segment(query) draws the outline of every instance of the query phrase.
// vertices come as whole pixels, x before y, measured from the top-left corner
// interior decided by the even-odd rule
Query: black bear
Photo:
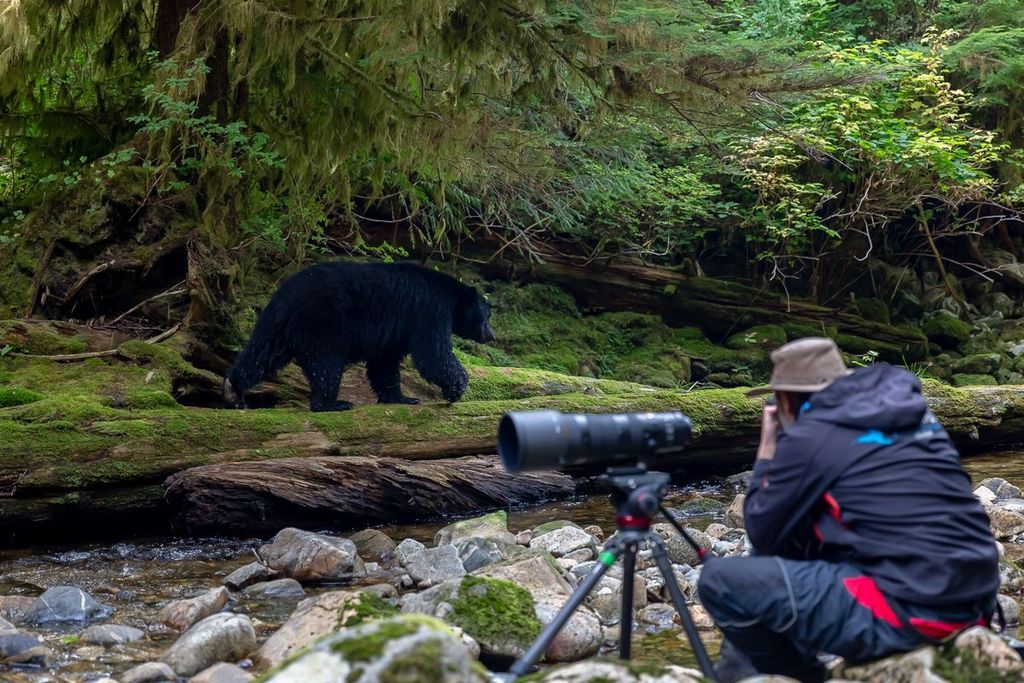
[[[447,402],[457,401],[467,388],[468,375],[452,351],[451,334],[486,344],[495,337],[489,323],[490,307],[476,290],[449,276],[412,263],[368,264],[336,262],[310,266],[284,281],[259,316],[251,337],[224,382],[225,400],[244,408],[246,392],[293,360],[301,367],[310,385],[312,411],[346,410],[353,404],[338,400],[339,383],[347,365],[365,360],[368,380],[380,403],[419,403],[418,399],[403,396],[400,384],[400,362],[411,352],[415,366],[425,380],[440,387]]]

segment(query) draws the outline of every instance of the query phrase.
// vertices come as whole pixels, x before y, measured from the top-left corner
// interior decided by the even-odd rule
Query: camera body
[[[605,415],[583,414],[563,414],[553,410],[507,412],[500,420],[498,434],[498,451],[506,470],[512,472],[551,469],[574,473],[632,465],[650,469],[673,458],[684,449],[692,434],[692,421],[680,412],[660,413],[630,413]]]

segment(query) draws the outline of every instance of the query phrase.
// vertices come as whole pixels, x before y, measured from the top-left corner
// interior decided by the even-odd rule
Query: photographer
[[[986,514],[972,493],[971,483],[948,436],[926,405],[918,380],[911,373],[884,363],[849,371],[831,339],[806,338],[785,345],[772,353],[774,367],[770,385],[749,395],[774,391],[777,404],[764,409],[760,446],[744,508],[745,523],[755,557],[710,559],[699,582],[700,599],[726,637],[717,670],[723,683],[755,672],[787,675],[803,681],[824,681],[828,673],[816,656],[820,653],[839,655],[852,662],[869,660],[949,639],[970,626],[990,623],[999,585],[998,554]]]

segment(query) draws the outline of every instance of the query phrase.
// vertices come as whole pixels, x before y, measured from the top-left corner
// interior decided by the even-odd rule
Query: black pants
[[[710,559],[703,568],[698,588],[701,601],[730,643],[747,657],[760,673],[786,675],[802,681],[823,681],[824,670],[817,660],[818,652],[838,655],[851,662],[866,661],[917,648],[928,640],[893,612],[892,605],[878,590],[873,581],[851,566],[820,561],[797,561],[771,557],[737,557]],[[940,621],[959,616],[951,613],[939,614],[926,609],[916,609],[912,617]],[[899,608],[905,617],[905,605]]]

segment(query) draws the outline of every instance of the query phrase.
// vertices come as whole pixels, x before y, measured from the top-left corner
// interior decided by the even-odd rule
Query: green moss
[[[922,327],[925,336],[931,341],[945,348],[954,348],[971,336],[971,327],[948,311],[937,311],[926,319]]]
[[[19,387],[5,386],[0,388],[0,408],[23,405],[39,401],[45,398],[42,393]]]
[[[518,648],[525,649],[540,634],[540,625],[535,613],[532,596],[523,588],[506,580],[475,577],[467,577],[461,581],[458,597],[452,603],[452,613],[449,620],[475,639],[489,643],[510,643]]]
[[[340,626],[351,627],[370,621],[396,615],[398,611],[377,594],[366,591],[358,593],[358,599],[346,605],[344,610],[352,612]]]
[[[995,378],[989,375],[981,374],[954,374],[952,377],[953,384],[958,387],[977,385],[993,386],[998,384]]]
[[[862,298],[855,301],[854,308],[856,313],[865,319],[874,322],[889,324],[891,320],[889,307],[884,300],[876,298]]]
[[[780,325],[757,325],[729,337],[725,343],[726,347],[737,350],[754,348],[772,350],[785,344],[787,340],[787,333]]]
[[[158,389],[142,388],[131,388],[128,393],[128,405],[131,409],[140,410],[159,408],[179,408],[184,409],[181,405],[177,403],[171,394],[166,391]]]
[[[421,643],[414,648],[393,658],[379,674],[379,683],[425,683],[445,680],[444,674],[441,643],[435,640]]]
[[[364,632],[360,637],[341,639],[331,643],[330,649],[350,662],[368,662],[380,656],[388,643],[416,632],[419,627],[415,624],[400,620],[380,622],[375,629]]]
[[[534,536],[539,536],[562,528],[567,526],[571,526],[579,528],[575,523],[567,520],[555,520],[543,523],[535,527],[533,531]]]

